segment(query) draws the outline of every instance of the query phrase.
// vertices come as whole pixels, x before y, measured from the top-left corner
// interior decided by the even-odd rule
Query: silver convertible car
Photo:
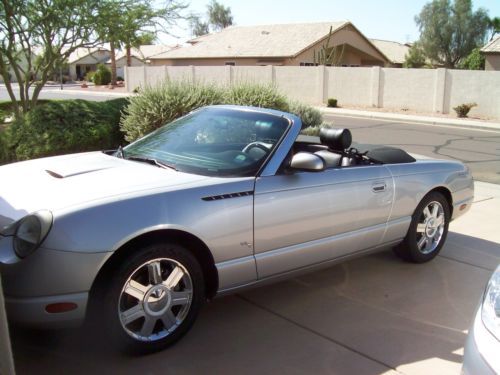
[[[446,240],[449,222],[468,211],[473,198],[473,181],[469,169],[459,162],[416,159],[400,149],[380,146],[351,146],[351,133],[346,129],[322,129],[319,137],[300,136],[302,125],[299,117],[279,111],[239,106],[212,106],[199,109],[118,150],[68,155],[21,162],[0,167],[0,271],[4,285],[9,321],[39,327],[61,327],[82,323],[87,317],[102,327],[97,331],[121,347],[144,352],[161,349],[181,338],[192,326],[204,302],[216,296],[292,276],[364,254],[391,247],[405,260],[418,263],[429,261],[437,255]]]

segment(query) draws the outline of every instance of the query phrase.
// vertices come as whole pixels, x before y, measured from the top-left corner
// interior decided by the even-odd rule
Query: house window
[[[318,66],[318,64],[305,62],[300,62],[300,66]]]
[[[235,62],[234,61],[232,62],[225,62],[225,65],[230,66],[235,66]]]

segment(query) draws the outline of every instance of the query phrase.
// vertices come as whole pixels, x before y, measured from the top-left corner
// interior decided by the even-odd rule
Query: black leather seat
[[[329,150],[325,150],[314,152],[325,160],[327,168],[342,166],[351,166],[356,164],[356,159],[347,155],[346,150],[351,146],[352,140],[352,135],[349,129],[342,129],[322,128],[320,131],[320,139],[321,143],[327,146]]]

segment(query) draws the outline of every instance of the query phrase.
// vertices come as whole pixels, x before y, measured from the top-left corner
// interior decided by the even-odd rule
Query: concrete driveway
[[[458,374],[460,370],[466,333],[482,291],[492,271],[500,261],[500,236],[497,219],[500,208],[500,186],[478,182],[476,186],[476,201],[468,215],[452,223],[448,241],[440,256],[430,263],[422,265],[406,264],[388,252],[361,258],[318,272],[284,282],[216,300],[205,307],[192,331],[175,346],[165,351],[144,357],[131,357],[116,352],[100,340],[99,332],[90,332],[82,329],[54,332],[13,331],[12,335],[15,360],[18,374],[86,374],[90,373],[123,374],[197,374],[201,373],[238,374],[312,373],[319,374],[373,374],[392,373],[415,374]]]

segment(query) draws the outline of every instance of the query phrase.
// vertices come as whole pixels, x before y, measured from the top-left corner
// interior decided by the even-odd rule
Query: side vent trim
[[[244,192],[238,192],[225,194],[210,196],[205,197],[201,198],[202,200],[207,201],[213,201],[225,199],[242,197],[247,196],[251,196],[255,193],[252,191],[246,191]]]

